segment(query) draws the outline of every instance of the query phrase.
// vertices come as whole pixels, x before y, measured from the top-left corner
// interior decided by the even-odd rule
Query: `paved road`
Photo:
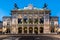
[[[9,37],[2,39],[5,40],[60,40],[60,38],[58,38],[47,36],[24,36],[20,37],[16,36],[17,37]]]
[[[19,36],[17,37],[22,36],[47,36],[51,37],[60,38],[60,34],[56,35],[58,34],[41,34],[37,35],[33,34],[35,35],[31,34],[33,35],[26,34],[28,35],[22,34],[5,34],[3,35],[4,34],[0,35],[0,38],[4,38],[14,36]]]

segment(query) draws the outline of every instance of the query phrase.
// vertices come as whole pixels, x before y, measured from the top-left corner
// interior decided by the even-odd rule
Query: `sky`
[[[11,11],[14,7],[14,3],[16,3],[17,4],[19,8],[23,8],[27,6],[29,5],[27,4],[32,4],[34,7],[41,8],[43,7],[44,3],[47,3],[48,7],[49,10],[50,8],[51,12],[51,16],[58,16],[59,18],[59,25],[60,23],[60,0],[0,0],[0,19],[2,22],[2,17],[5,16],[10,16],[11,12]]]

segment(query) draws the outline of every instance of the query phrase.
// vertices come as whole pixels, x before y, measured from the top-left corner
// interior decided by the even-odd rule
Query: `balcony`
[[[38,19],[34,19],[34,24],[38,24]]]
[[[29,24],[33,24],[33,20],[31,19],[29,19]]]

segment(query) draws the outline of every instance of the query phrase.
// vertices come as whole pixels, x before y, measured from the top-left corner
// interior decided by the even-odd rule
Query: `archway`
[[[32,34],[33,32],[33,28],[31,27],[29,27],[29,33]]]
[[[37,34],[38,34],[38,27],[34,27],[34,33]]]
[[[51,33],[54,33],[54,27],[51,27]]]
[[[27,27],[24,27],[24,33],[27,33]]]
[[[40,33],[43,33],[43,27],[40,27]]]
[[[22,33],[22,27],[19,27],[18,29],[18,33]]]
[[[8,29],[7,27],[6,32],[6,33],[10,33],[11,32],[9,27]]]

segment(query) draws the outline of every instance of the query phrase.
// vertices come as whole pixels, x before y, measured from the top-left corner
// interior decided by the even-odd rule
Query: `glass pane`
[[[27,23],[27,18],[24,18],[23,21],[25,23]]]
[[[29,27],[29,33],[33,33],[33,28],[31,27]]]
[[[43,33],[43,27],[40,27],[40,33]]]
[[[35,27],[34,29],[34,33],[37,34],[38,34],[38,27]]]
[[[22,33],[22,27],[19,27],[18,29],[18,33]]]
[[[33,19],[29,19],[29,23],[33,24]]]
[[[35,20],[34,23],[38,24],[38,19],[33,19]]]
[[[44,23],[44,18],[40,18],[40,23],[44,24],[42,23]]]
[[[21,20],[23,19],[18,19],[18,24],[23,22]]]
[[[27,27],[24,27],[24,33],[27,33]]]

